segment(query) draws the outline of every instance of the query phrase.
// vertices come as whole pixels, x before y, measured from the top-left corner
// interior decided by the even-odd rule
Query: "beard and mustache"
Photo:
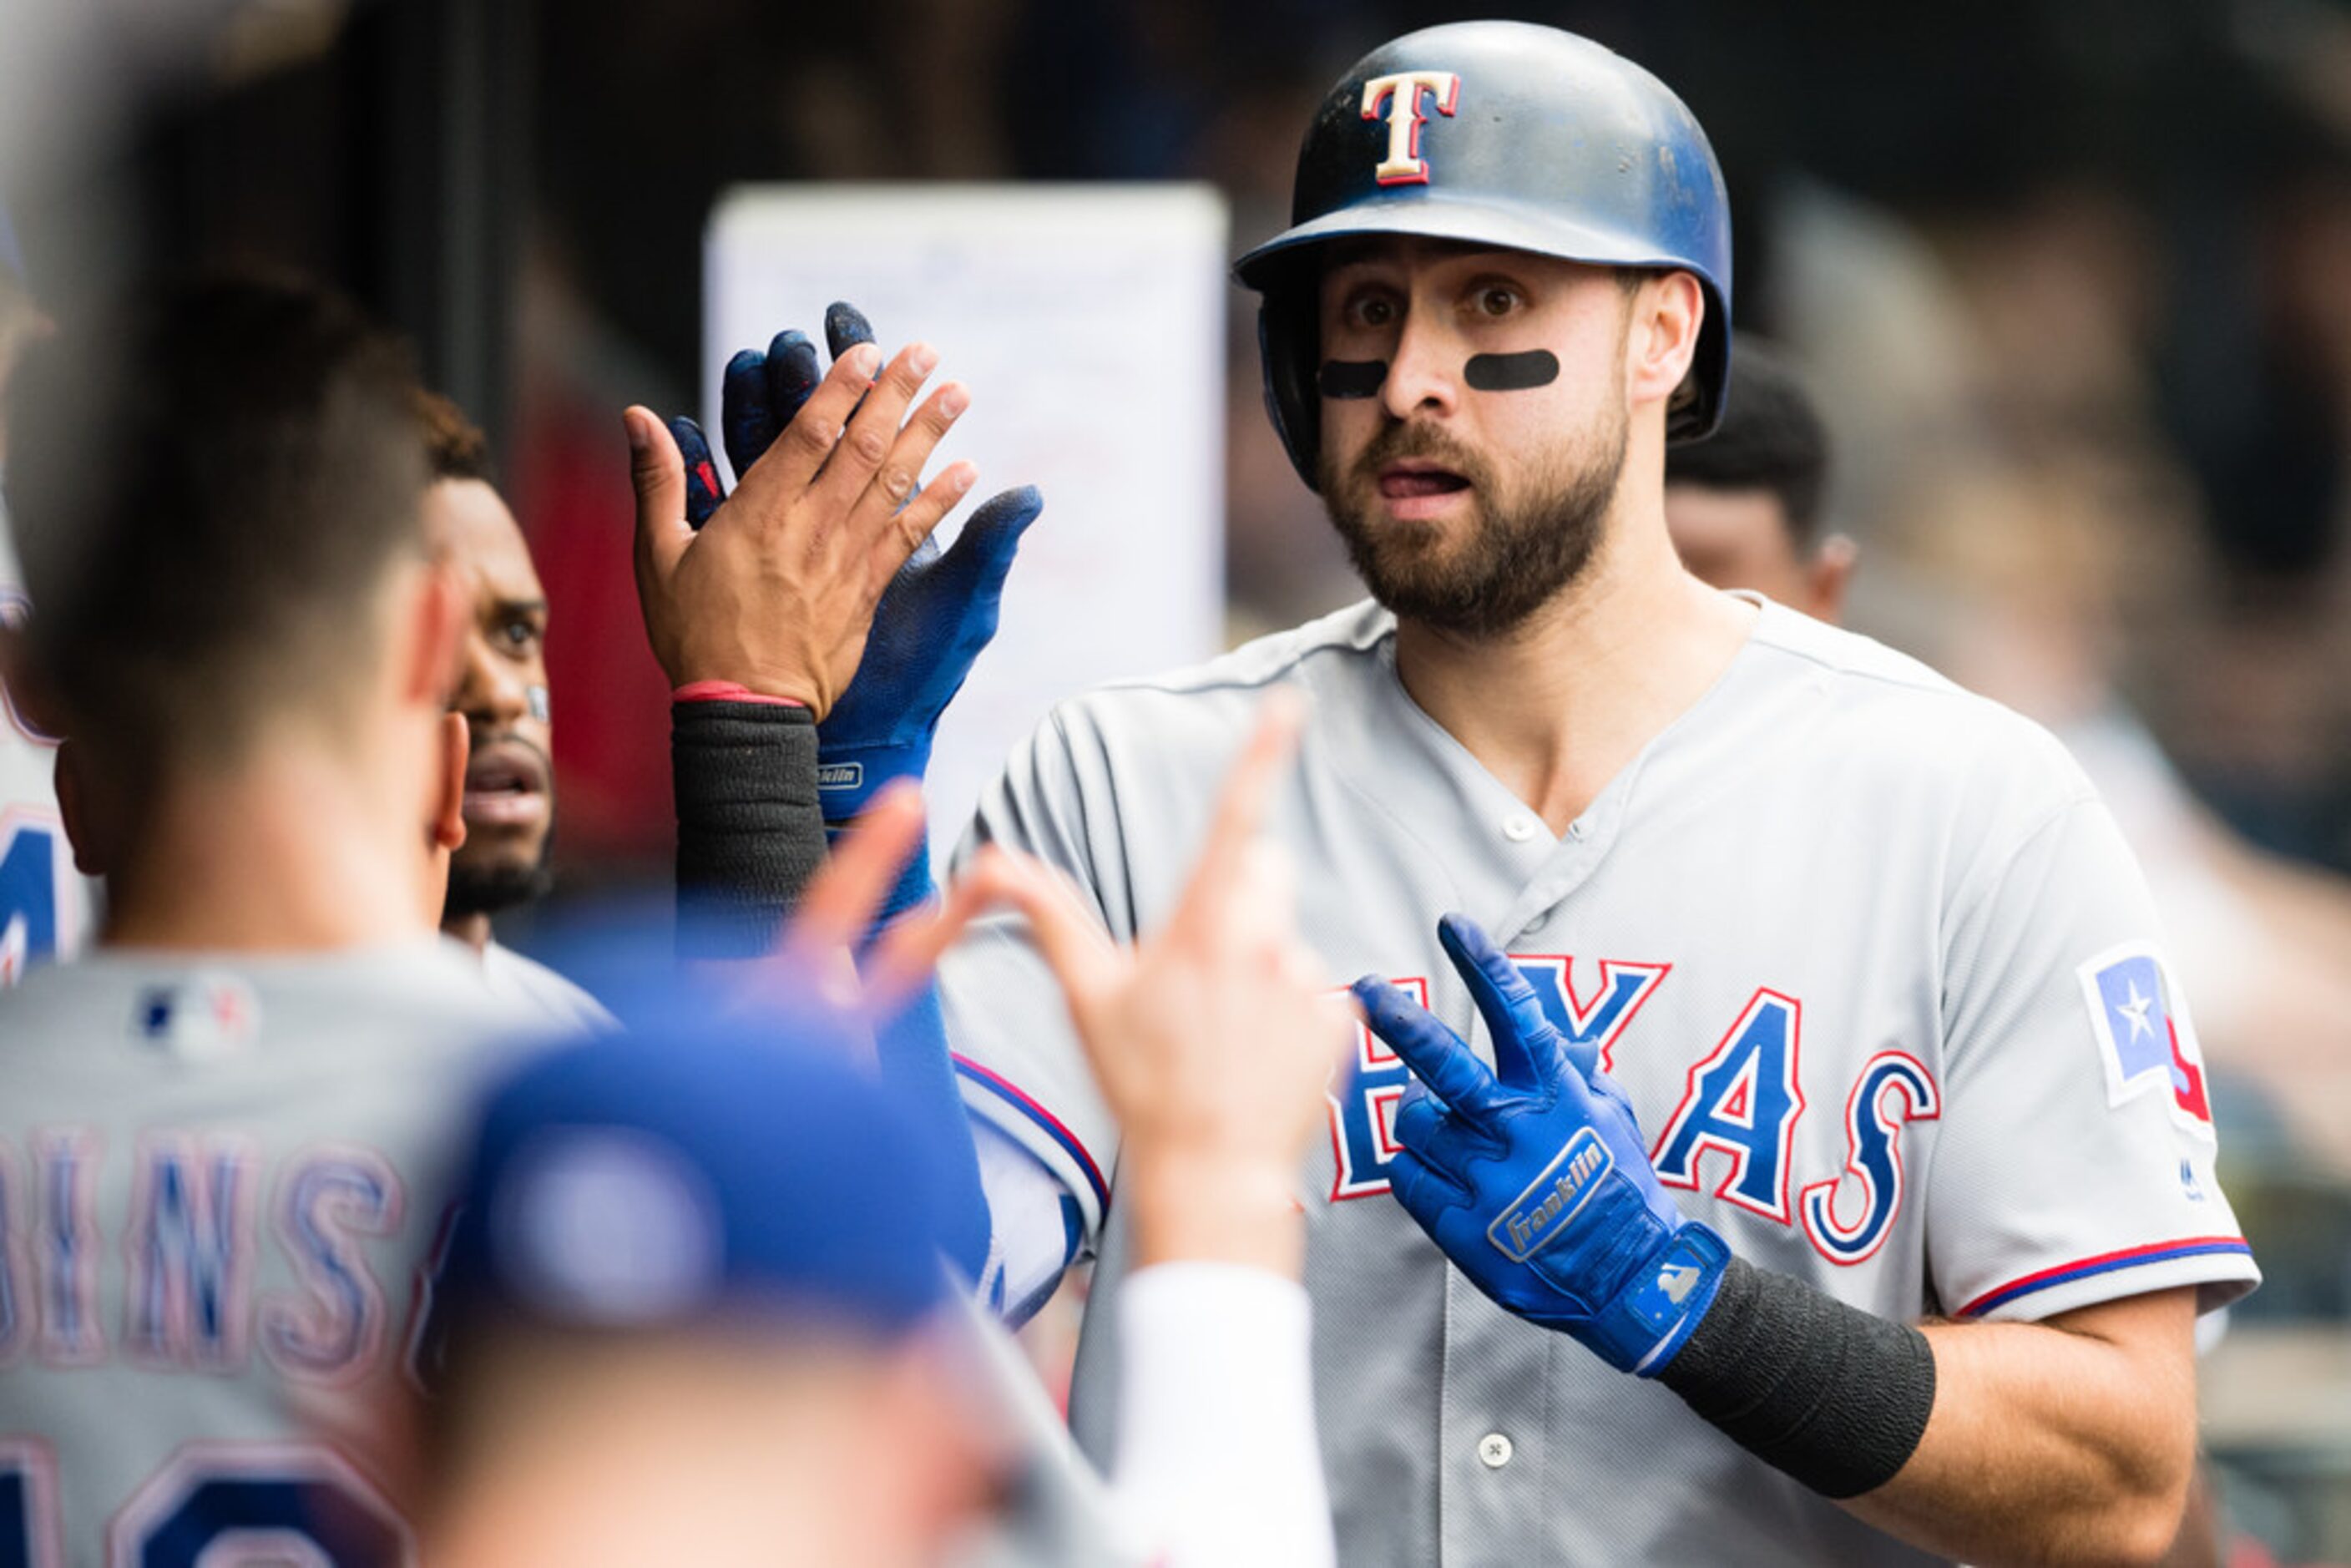
[[[1489,462],[1427,423],[1391,423],[1343,469],[1325,446],[1319,478],[1327,510],[1356,570],[1377,601],[1396,615],[1458,637],[1485,641],[1514,631],[1586,571],[1598,549],[1624,467],[1629,423],[1619,399],[1609,399],[1616,417],[1585,442],[1532,470],[1515,492],[1503,486]],[[1436,463],[1469,483],[1470,512],[1465,522],[1442,525],[1384,517],[1378,485],[1380,468],[1405,458]],[[1448,529],[1461,536],[1447,545]]]
[[[475,844],[475,853],[469,856],[463,847],[452,857],[443,914],[444,921],[477,915],[496,915],[547,898],[556,883],[551,865],[556,830],[553,764],[541,747],[511,732],[495,733],[476,728],[469,733],[476,755],[494,744],[521,744],[538,756],[543,767],[550,817],[534,855],[527,859],[490,856],[486,844]]]

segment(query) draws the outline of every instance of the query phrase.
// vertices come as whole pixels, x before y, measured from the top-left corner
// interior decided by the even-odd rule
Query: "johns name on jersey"
[[[287,1376],[313,1383],[347,1384],[376,1369],[391,1343],[387,1287],[369,1264],[369,1248],[396,1236],[408,1219],[405,1188],[390,1163],[372,1152],[346,1145],[299,1149],[266,1172],[252,1140],[236,1134],[149,1131],[128,1151],[108,1151],[90,1129],[51,1128],[34,1134],[27,1148],[0,1139],[0,1366],[28,1354],[50,1367],[98,1366],[117,1356],[154,1370],[237,1372],[256,1352]],[[132,1161],[130,1208],[119,1233],[103,1230],[95,1210],[106,1158]],[[294,1288],[256,1292],[263,1247],[277,1249]],[[123,1270],[120,1322],[101,1322],[101,1270]],[[414,1308],[426,1301],[423,1276],[397,1283]]]

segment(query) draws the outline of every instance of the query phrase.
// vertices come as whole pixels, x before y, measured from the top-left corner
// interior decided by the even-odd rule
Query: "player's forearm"
[[[2176,1539],[2193,1463],[2195,1402],[2192,1358],[2149,1355],[2146,1342],[2105,1333],[2125,1310],[2134,1328],[2173,1315],[2184,1343],[2191,1306],[2182,1291],[2124,1301],[2050,1323],[1936,1324],[1926,1329],[1939,1374],[1933,1416],[1910,1461],[1887,1484],[1844,1505],[1866,1521],[1928,1550],[1980,1563],[2158,1563]]]
[[[2179,1290],[2095,1305],[2039,1324],[1932,1324],[1922,1330],[1880,1319],[1799,1281],[1732,1260],[1704,1317],[1656,1377],[1709,1422],[1756,1456],[1886,1531],[1939,1554],[1978,1563],[2158,1562],[2176,1533],[2193,1441],[2192,1292]]]
[[[825,854],[825,836],[817,785],[818,747],[813,717],[804,707],[757,700],[690,697],[673,703],[672,754],[678,832],[677,877],[679,953],[684,958],[728,960],[759,957],[774,951],[782,926]]]
[[[817,735],[812,715],[799,706],[704,695],[674,702],[672,747],[678,825],[678,952],[687,959],[726,962],[761,958],[776,951],[784,925],[826,853],[826,828],[819,800]],[[875,1030],[881,1072],[909,1113],[924,1125],[953,1179],[947,1230],[951,1258],[968,1278],[978,1279],[988,1253],[987,1209],[967,1122],[949,1057],[934,980]]]
[[[1292,1280],[1301,1275],[1305,1220],[1292,1193],[1293,1172],[1270,1165],[1222,1156],[1216,1150],[1201,1153],[1139,1148],[1131,1140],[1122,1151],[1118,1199],[1128,1214],[1136,1268],[1168,1262],[1208,1262],[1248,1266]]]

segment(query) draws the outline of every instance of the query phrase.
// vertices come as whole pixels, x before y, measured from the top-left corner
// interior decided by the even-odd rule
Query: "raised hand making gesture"
[[[974,465],[958,461],[922,487],[921,470],[937,444],[969,405],[967,391],[951,381],[906,414],[938,361],[928,344],[909,345],[883,367],[878,348],[862,342],[848,349],[795,409],[780,408],[780,434],[741,471],[736,492],[723,498],[706,445],[685,421],[686,446],[646,408],[626,411],[637,502],[635,570],[650,641],[674,688],[717,681],[802,705],[821,720],[860,666],[875,608],[890,580],[977,479]],[[770,354],[771,376],[778,399],[795,392],[801,370],[813,370],[810,352]]]

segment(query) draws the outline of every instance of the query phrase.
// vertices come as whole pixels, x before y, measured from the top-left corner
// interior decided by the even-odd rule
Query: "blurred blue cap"
[[[907,1330],[946,1299],[949,1285],[939,1255],[947,1190],[945,1171],[869,1071],[859,1069],[834,1024],[821,1019],[718,1020],[683,997],[675,1019],[536,1057],[495,1088],[486,1103],[436,1301],[438,1343],[482,1311],[567,1327],[625,1330],[685,1326],[714,1319],[835,1325],[890,1337]]]

